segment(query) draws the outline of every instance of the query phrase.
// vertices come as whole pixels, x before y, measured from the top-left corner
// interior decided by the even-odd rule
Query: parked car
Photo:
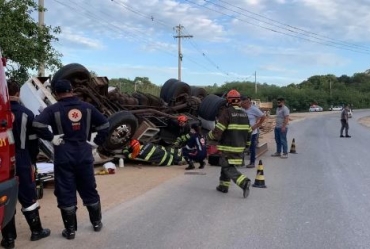
[[[18,196],[18,182],[15,176],[15,149],[14,138],[12,132],[12,121],[13,117],[11,110],[4,68],[6,63],[5,58],[2,57],[0,48],[0,120],[0,228],[5,226],[13,216],[15,211]]]
[[[342,106],[333,106],[335,107],[330,107],[329,110],[332,111],[341,111],[343,109]]]
[[[309,111],[310,112],[322,112],[323,110],[323,108],[322,107],[317,105],[312,105],[314,106],[310,106]]]

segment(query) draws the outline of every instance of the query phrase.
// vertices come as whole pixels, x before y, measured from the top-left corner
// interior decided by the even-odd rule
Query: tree
[[[54,71],[61,67],[60,57],[63,56],[52,47],[52,42],[59,41],[55,35],[61,32],[60,27],[55,27],[47,26],[39,27],[38,23],[31,17],[31,13],[41,10],[46,12],[46,9],[41,9],[35,1],[31,0],[0,0],[0,28],[1,32],[0,41],[0,45],[3,54],[9,61],[9,67],[7,67],[7,76],[15,79],[22,83],[28,79],[28,74],[29,70],[36,70],[43,61],[47,70]]]

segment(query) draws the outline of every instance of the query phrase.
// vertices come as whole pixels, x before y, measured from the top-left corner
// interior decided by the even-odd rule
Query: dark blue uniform
[[[57,198],[58,206],[60,209],[72,207],[77,205],[76,189],[78,191],[84,205],[88,206],[92,204],[100,202],[100,198],[96,188],[96,183],[94,175],[92,148],[87,142],[90,138],[92,125],[94,125],[98,135],[93,140],[98,145],[102,145],[108,134],[109,122],[95,107],[85,102],[80,101],[77,97],[66,97],[54,104],[45,108],[43,112],[35,118],[33,125],[36,129],[38,136],[43,139],[51,141],[55,135],[64,134],[63,138],[64,142],[58,146],[54,146],[54,165],[55,187],[55,194]],[[52,127],[52,132],[48,129],[48,125]]]
[[[19,178],[19,189],[18,198],[23,208],[27,208],[36,203],[37,202],[36,185],[34,177],[34,171],[32,164],[36,164],[36,158],[39,151],[38,142],[36,135],[32,130],[32,123],[34,119],[34,114],[29,110],[16,101],[11,101],[11,110],[14,116],[13,129],[13,133],[15,141],[16,153],[15,152],[16,162],[16,174]]]
[[[182,148],[182,153],[185,160],[189,159],[196,162],[202,162],[206,158],[207,154],[205,139],[202,134],[196,133],[189,133],[190,137],[186,144],[186,146]]]

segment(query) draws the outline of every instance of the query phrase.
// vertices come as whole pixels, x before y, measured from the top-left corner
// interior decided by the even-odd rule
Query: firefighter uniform
[[[249,191],[250,180],[236,169],[235,165],[239,165],[242,164],[242,158],[245,147],[250,144],[251,134],[252,130],[249,124],[249,120],[247,114],[237,105],[230,105],[226,108],[224,108],[219,116],[215,129],[208,133],[208,138],[212,140],[218,140],[220,144],[216,147],[221,153],[220,161],[221,169],[220,182],[217,190],[226,194],[230,185],[230,180],[231,180],[244,190],[244,197],[248,197]]]
[[[131,147],[123,150],[123,153],[126,158],[141,161],[149,162],[155,164],[159,166],[165,166],[178,165],[184,159],[181,155],[181,151],[178,149],[170,148],[166,148],[162,146],[151,143],[147,143],[144,145],[140,145],[139,153],[135,156],[132,152]]]
[[[18,199],[22,207],[22,212],[26,219],[31,231],[31,241],[35,241],[41,239],[50,235],[50,230],[42,228],[39,212],[40,205],[37,201],[36,187],[34,169],[32,165],[36,163],[37,155],[39,151],[37,136],[33,133],[32,124],[34,117],[33,113],[15,100],[11,100],[11,107],[13,122],[13,134],[15,145],[16,177],[17,175],[19,182]],[[17,236],[14,215],[12,219],[1,231],[3,238],[1,242],[1,245],[6,248],[14,248],[14,241]],[[19,93],[19,85],[13,81],[8,82],[9,90],[12,99],[12,95]]]
[[[96,184],[93,165],[92,145],[86,141],[90,141],[92,125],[98,133],[92,142],[96,145],[103,145],[108,134],[109,124],[108,120],[93,106],[88,103],[81,101],[72,94],[63,97],[56,103],[44,109],[42,113],[36,117],[33,126],[37,129],[39,137],[46,140],[51,141],[57,136],[63,134],[63,141],[57,147],[54,143],[54,161],[55,195],[57,199],[58,206],[61,210],[63,221],[66,229],[61,233],[68,239],[74,239],[75,231],[77,227],[76,220],[77,200],[76,189],[88,210],[91,222],[95,231],[100,231],[102,226],[101,219],[101,212],[100,197],[96,189]],[[55,90],[56,94],[64,94],[72,91],[71,84],[67,80],[56,81]],[[52,132],[47,128],[50,124]]]

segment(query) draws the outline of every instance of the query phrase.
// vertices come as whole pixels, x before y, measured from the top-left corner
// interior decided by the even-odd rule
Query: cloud
[[[75,48],[76,49],[93,49],[95,50],[104,48],[104,46],[101,42],[96,39],[90,38],[86,36],[83,32],[81,32],[77,33],[72,30],[73,29],[67,28],[63,30],[63,31],[59,36],[59,43],[61,43],[66,46]]]

